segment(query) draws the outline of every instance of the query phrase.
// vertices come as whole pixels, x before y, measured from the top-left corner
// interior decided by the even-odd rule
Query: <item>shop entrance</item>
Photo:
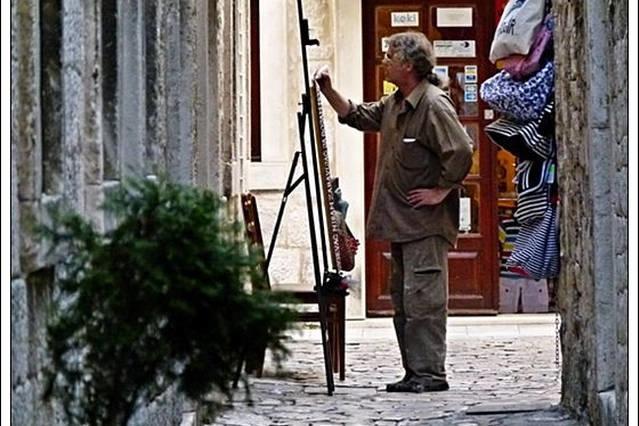
[[[478,148],[474,154],[472,169],[463,184],[460,231],[457,248],[449,253],[449,306],[451,314],[496,314],[498,310],[497,176],[495,172],[497,160],[496,149],[483,132],[483,127],[494,119],[492,112],[479,98],[479,84],[495,73],[495,67],[487,59],[495,26],[493,2],[479,0],[469,1],[363,0],[362,5],[363,29],[364,101],[373,101],[394,90],[394,86],[384,80],[382,61],[386,50],[385,41],[391,34],[413,29],[423,31],[434,45],[438,66],[437,71],[448,75],[450,83],[449,89],[461,121]],[[366,308],[368,316],[384,316],[392,314],[389,279],[390,267],[390,244],[386,241],[366,240]],[[370,205],[379,138],[378,134],[365,134],[365,210],[367,216]]]

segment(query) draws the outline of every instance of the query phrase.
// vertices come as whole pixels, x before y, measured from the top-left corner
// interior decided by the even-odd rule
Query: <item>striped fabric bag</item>
[[[509,152],[518,158],[524,160],[533,160],[542,161],[550,158],[555,154],[554,131],[554,102],[550,101],[545,107],[541,117],[536,121],[525,123],[521,123],[515,122],[506,118],[501,118],[486,126],[484,130],[492,142]]]
[[[550,192],[550,187],[554,180],[554,164],[553,160],[536,161],[525,160],[519,162],[516,169],[517,195],[517,209],[514,215],[515,219],[521,224],[529,223],[543,216],[549,206]]]
[[[516,242],[514,251],[508,261],[508,265],[514,267],[520,267],[531,277],[536,280],[547,278],[553,278],[557,276],[559,272],[559,249],[557,211],[557,206],[550,206],[546,211],[542,217],[528,224],[522,224]]]

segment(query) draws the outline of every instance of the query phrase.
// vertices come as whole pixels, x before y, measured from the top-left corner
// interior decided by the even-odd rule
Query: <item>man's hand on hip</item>
[[[408,195],[407,200],[414,208],[416,208],[428,205],[435,205],[439,204],[444,200],[451,190],[453,188],[419,188],[409,191]]]

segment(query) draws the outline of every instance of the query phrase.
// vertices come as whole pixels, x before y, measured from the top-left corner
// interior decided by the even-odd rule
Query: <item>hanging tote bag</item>
[[[554,62],[548,62],[540,71],[526,81],[515,81],[510,74],[503,70],[487,80],[480,86],[480,96],[489,106],[514,121],[519,122],[526,122],[538,119],[551,98],[554,88]]]
[[[557,220],[557,207],[553,206],[548,208],[542,217],[531,223],[527,224],[522,224],[515,244],[515,248],[507,263],[509,267],[520,267],[528,275],[534,279],[555,278],[559,272],[559,232]]]
[[[536,73],[547,61],[552,59],[553,44],[552,43],[553,38],[554,20],[552,15],[547,15],[542,26],[537,33],[534,40],[529,53],[527,56],[519,55],[513,55],[503,59],[503,69],[511,75],[516,80],[521,81]]]
[[[530,161],[526,160],[519,163],[516,168],[517,194],[517,208],[514,214],[515,219],[521,224],[527,224],[543,216],[550,204],[550,187],[554,181],[554,172],[555,168],[553,160],[537,161]]]
[[[527,55],[531,48],[537,31],[542,24],[544,16],[545,0],[510,0],[505,8],[497,28],[491,47],[489,57],[490,61],[494,63],[498,60],[505,58],[514,54]]]
[[[501,118],[486,126],[484,130],[492,142],[509,152],[521,160],[542,161],[550,158],[554,153],[554,111],[552,100],[544,109],[542,115],[537,121],[525,123],[520,123],[512,121],[506,118]]]

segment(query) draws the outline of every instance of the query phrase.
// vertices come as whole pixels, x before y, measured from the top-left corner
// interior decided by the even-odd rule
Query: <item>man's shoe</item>
[[[399,381],[394,383],[387,384],[386,387],[386,391],[389,392],[406,392],[405,390],[406,384],[412,377],[411,373],[406,373],[404,377]]]
[[[449,384],[444,380],[440,380],[432,381],[432,380],[428,382],[430,383],[422,384],[424,388],[423,392],[432,392],[445,391],[449,390]]]
[[[449,389],[448,381],[442,381],[440,380],[434,381],[430,379],[420,379],[413,377],[408,380],[395,383],[387,386],[387,392],[396,392],[417,393],[430,392],[445,391]]]

